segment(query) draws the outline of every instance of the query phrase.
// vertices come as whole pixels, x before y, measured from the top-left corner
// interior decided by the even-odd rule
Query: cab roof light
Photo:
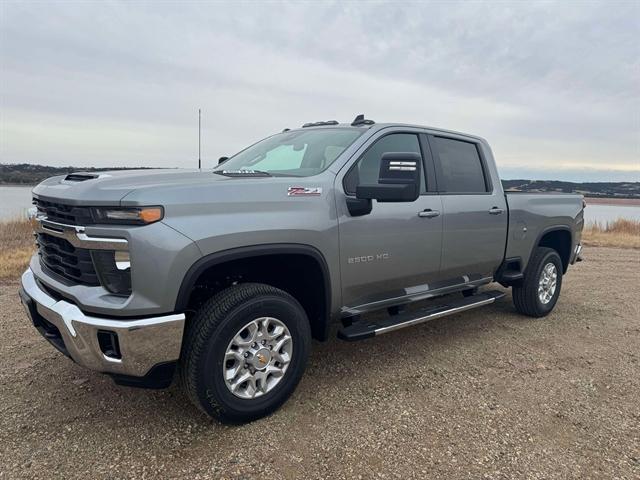
[[[302,128],[331,125],[337,125],[340,123],[339,122],[335,120],[331,120],[329,121],[324,121],[312,122],[306,123],[302,125]]]

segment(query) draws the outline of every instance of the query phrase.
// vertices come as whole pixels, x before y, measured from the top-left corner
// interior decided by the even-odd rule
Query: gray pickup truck
[[[439,129],[401,124],[378,124],[359,115],[352,123],[316,122],[270,136],[229,158],[223,157],[214,170],[153,170],[77,173],[47,179],[33,189],[34,219],[38,249],[22,277],[20,296],[35,327],[54,347],[84,367],[109,374],[120,384],[156,388],[168,387],[176,372],[190,399],[206,413],[223,421],[240,422],[262,417],[280,407],[293,392],[305,369],[312,339],[327,340],[332,322],[340,323],[337,336],[346,341],[362,340],[402,328],[489,304],[504,296],[504,291],[480,288],[494,281],[511,288],[516,311],[540,318],[555,308],[566,269],[580,258],[584,203],[581,195],[504,193],[490,147],[483,138]]]

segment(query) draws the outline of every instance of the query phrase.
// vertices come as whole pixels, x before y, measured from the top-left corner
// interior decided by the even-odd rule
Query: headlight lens
[[[131,274],[129,252],[116,251],[104,251],[92,250],[91,254],[95,268],[102,286],[110,292],[119,295],[131,295]]]
[[[128,207],[124,208],[112,207],[97,207],[92,209],[92,215],[96,223],[123,224],[143,225],[157,222],[163,218],[164,212],[162,206],[154,206],[150,207]]]

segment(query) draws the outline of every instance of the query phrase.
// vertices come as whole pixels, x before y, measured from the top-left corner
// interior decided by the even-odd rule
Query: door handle
[[[417,216],[424,218],[432,218],[436,217],[440,215],[440,212],[436,210],[429,209],[425,209],[425,210],[419,212]]]
[[[497,207],[493,206],[489,211],[489,212],[491,215],[495,215],[502,214],[504,211],[504,209]]]

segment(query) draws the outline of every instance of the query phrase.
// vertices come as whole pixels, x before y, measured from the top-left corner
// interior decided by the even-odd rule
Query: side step
[[[419,310],[396,315],[377,320],[359,320],[346,327],[341,328],[338,332],[338,338],[347,341],[354,341],[361,340],[425,322],[493,303],[506,295],[501,291],[496,290],[478,293],[469,297],[452,299],[447,304],[427,307]]]

